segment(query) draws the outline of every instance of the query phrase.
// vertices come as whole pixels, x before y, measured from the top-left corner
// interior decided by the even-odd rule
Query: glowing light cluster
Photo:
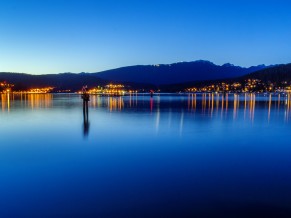
[[[24,91],[24,93],[33,94],[37,94],[48,93],[53,92],[51,91],[55,88],[51,87],[46,87],[44,88],[36,88],[30,89],[26,91]]]
[[[109,84],[104,87],[100,86],[92,88],[87,91],[88,94],[92,94],[109,95],[118,96],[126,94],[128,92],[125,90],[125,86],[121,84]],[[81,93],[83,92],[79,92],[77,93]]]
[[[15,85],[11,84],[10,84],[5,81],[4,81],[0,83],[0,93],[10,93],[12,91],[12,87]]]
[[[274,84],[276,83],[270,82],[264,83],[264,82],[258,79],[247,79],[247,80],[240,82],[235,82],[229,83],[225,82],[221,82],[209,85],[202,86],[198,87],[191,87],[184,90],[187,92],[224,92],[231,93],[229,92],[238,93],[246,93],[250,92],[250,93],[254,92],[258,93],[267,92],[291,92],[291,84],[286,81],[280,83]]]

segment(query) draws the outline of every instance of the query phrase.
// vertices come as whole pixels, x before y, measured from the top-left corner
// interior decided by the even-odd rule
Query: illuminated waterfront
[[[0,173],[1,184],[0,189],[0,217],[194,217],[288,217],[291,213],[291,171],[291,150],[289,137],[291,126],[291,96],[275,94],[199,94],[173,95],[155,95],[151,99],[149,95],[139,94],[111,97],[91,95],[89,106],[89,117],[86,126],[83,117],[81,96],[74,94],[18,94],[8,93],[1,95],[0,129],[1,133],[0,160],[1,164]]]

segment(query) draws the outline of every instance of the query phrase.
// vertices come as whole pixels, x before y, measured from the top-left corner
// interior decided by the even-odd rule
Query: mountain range
[[[171,64],[147,65],[143,65],[124,67],[105,71],[92,74],[96,76],[107,81],[122,82],[147,83],[157,85],[166,85],[176,83],[183,83],[191,81],[200,81],[222,79],[238,77],[260,70],[264,69],[268,66],[263,65],[255,66],[247,68],[231,65],[233,64],[216,65],[210,61],[198,60],[200,61],[186,62],[182,62]]]
[[[291,81],[291,64],[280,64],[282,65],[278,65],[260,70],[243,76],[241,79],[249,79],[247,78],[254,79],[258,79],[263,81],[264,82],[268,82],[279,83],[286,82],[290,83]]]
[[[54,87],[56,91],[61,90],[66,90],[77,91],[84,85],[88,85],[88,87],[94,87],[100,85],[104,85],[111,82],[122,83],[136,89],[164,88],[168,91],[170,86],[172,91],[177,91],[175,87],[179,88],[186,87],[191,84],[219,80],[228,80],[226,79],[241,80],[247,78],[255,78],[263,80],[270,80],[276,82],[286,80],[291,81],[291,64],[275,65],[270,66],[260,65],[247,68],[233,65],[232,64],[216,65],[212,62],[199,60],[201,61],[186,62],[182,62],[171,64],[149,65],[143,65],[124,67],[96,73],[63,73],[57,74],[35,75],[19,73],[12,73],[4,72],[0,73],[0,81],[6,81],[15,85],[14,90],[25,90],[29,88],[45,87],[49,86]]]

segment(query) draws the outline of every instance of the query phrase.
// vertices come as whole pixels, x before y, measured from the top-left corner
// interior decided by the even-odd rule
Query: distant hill
[[[124,67],[105,71],[97,73],[92,74],[102,79],[110,81],[119,82],[149,83],[156,85],[164,85],[168,84],[181,83],[193,81],[200,81],[221,79],[238,77],[266,68],[266,66],[262,65],[246,68],[241,67],[232,65],[233,64],[216,65],[212,62],[200,60],[201,61],[187,62],[183,62],[171,64],[151,65],[143,65]]]
[[[242,79],[249,79],[247,78],[255,79],[259,79],[263,81],[264,82],[269,82],[281,83],[285,81],[286,81],[289,83],[291,83],[291,63],[289,64],[283,64],[260,70],[243,76]]]
[[[283,83],[283,86],[291,84],[291,63],[289,64],[284,64],[273,66],[251,73],[238,77],[227,79],[212,80],[198,81],[193,81],[181,83],[177,83],[168,85],[164,85],[160,86],[160,89],[166,92],[174,92],[184,90],[187,88],[192,87],[201,87],[217,83],[224,82],[232,83],[233,82],[238,82],[243,83],[248,79],[258,79],[262,81],[266,84],[270,83],[268,82],[274,83],[277,85],[282,85]]]
[[[32,88],[55,87],[54,91],[71,90],[72,92],[79,91],[85,84],[90,88],[100,85],[102,86],[107,84],[110,82],[102,79],[93,74],[87,73],[81,73],[77,74],[71,73],[49,74],[43,75],[32,75],[30,74],[18,73],[0,72],[0,81],[5,81],[11,83],[15,85],[13,89],[18,91],[21,90],[26,90]],[[134,89],[147,89],[147,90],[156,88],[155,86],[150,84],[140,83],[124,82],[123,84]]]
[[[77,74],[71,73],[52,74],[42,75],[35,75],[19,73],[8,73],[6,72],[0,73],[0,81],[6,81],[15,84],[14,90],[25,90],[30,88],[45,87],[50,86],[55,87],[55,91],[62,90],[68,90],[75,91],[80,90],[83,85],[88,85],[88,87],[94,87],[100,85],[104,85],[110,82],[120,82],[134,89],[143,89],[147,90],[152,89],[161,89],[161,91],[174,91],[183,90],[183,87],[188,87],[195,84],[206,84],[210,81],[214,82],[218,80],[234,79],[257,78],[263,80],[271,80],[275,81],[280,80],[291,80],[291,64],[287,65],[267,66],[263,65],[247,68],[226,64],[220,66],[208,61],[195,61],[193,62],[184,62],[166,65],[143,65],[126,67],[105,71],[98,73],[81,73]]]
[[[75,91],[80,90],[83,85],[93,86],[106,84],[106,82],[101,79],[89,74],[76,74],[70,73],[54,74],[40,75],[36,75],[17,73],[0,73],[0,81],[6,81],[9,83],[15,84],[14,90],[25,90],[31,88],[39,88],[51,86],[51,87],[55,87],[55,90],[70,90]]]

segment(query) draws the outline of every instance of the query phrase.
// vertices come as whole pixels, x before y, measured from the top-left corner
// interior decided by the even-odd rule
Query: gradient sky
[[[209,60],[217,64],[223,64],[229,62],[236,65],[247,66],[262,64],[291,63],[291,1],[283,0],[198,0],[75,0],[0,0],[0,72],[22,72],[36,74],[58,73],[65,72],[95,72],[124,66],[144,64],[172,63],[182,61]]]

